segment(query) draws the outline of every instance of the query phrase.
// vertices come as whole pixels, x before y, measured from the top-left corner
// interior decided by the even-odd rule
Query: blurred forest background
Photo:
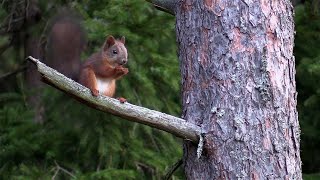
[[[88,40],[87,47],[82,56],[82,60],[99,49],[109,33],[117,37],[126,36],[126,44],[129,54],[129,74],[118,82],[117,95],[126,97],[130,103],[136,104],[177,116],[180,116],[180,80],[179,63],[177,59],[174,23],[174,17],[159,11],[143,0],[84,0],[80,1],[64,0],[54,0],[50,1],[42,0],[1,0],[0,17],[1,21],[0,30],[0,173],[0,179],[69,179],[73,178],[82,179],[160,179],[172,165],[182,158],[182,144],[180,140],[167,133],[134,123],[91,109],[48,85],[39,86],[34,79],[28,81],[28,65],[25,60],[28,52],[26,39],[39,38],[41,43],[46,44],[49,21],[58,11],[62,6],[68,6],[81,15]],[[301,127],[301,149],[303,165],[303,171],[305,179],[313,179],[320,178],[320,93],[320,4],[318,0],[300,1],[294,1],[296,26],[295,53],[296,60],[299,120]],[[181,167],[173,176],[173,179],[184,179]],[[42,123],[36,120],[40,113],[45,115],[40,116]],[[35,102],[30,101],[30,97],[35,97]],[[32,6],[36,1],[38,6]]]

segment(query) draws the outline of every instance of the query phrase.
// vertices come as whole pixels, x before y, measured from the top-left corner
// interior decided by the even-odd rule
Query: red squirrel
[[[120,40],[116,40],[112,35],[108,36],[100,51],[93,54],[82,64],[80,62],[80,57],[81,53],[84,49],[86,40],[83,28],[78,17],[67,9],[62,9],[58,14],[51,22],[51,26],[48,38],[46,61],[50,66],[68,77],[78,81],[81,84],[89,88],[93,96],[98,96],[100,94],[111,97],[114,95],[116,87],[116,80],[128,73],[128,69],[122,66],[127,63],[127,50],[125,46],[125,39],[123,36]],[[118,98],[122,103],[126,101],[124,98]]]
[[[113,36],[109,35],[107,38],[100,51],[91,55],[83,65],[82,65],[79,77],[79,83],[89,88],[93,96],[98,96],[99,92],[104,95],[111,97],[114,95],[116,86],[116,80],[120,78],[124,75],[128,73],[128,69],[121,66],[127,63],[127,50],[125,46],[124,47],[125,42],[125,38],[123,36],[120,40],[116,40]],[[120,98],[120,102],[125,101],[124,99]]]

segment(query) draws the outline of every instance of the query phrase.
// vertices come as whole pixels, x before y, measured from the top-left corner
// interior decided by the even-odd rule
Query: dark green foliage
[[[297,82],[299,121],[300,121],[302,134],[301,135],[302,140],[301,143],[303,167],[303,173],[320,172],[320,148],[319,150],[320,142],[320,88],[319,84],[320,76],[320,22],[319,1],[308,1],[303,5],[296,7],[296,31],[295,48],[296,66],[297,74],[296,78]]]
[[[34,92],[23,86],[23,79],[20,75],[9,83],[16,84],[16,89],[7,88],[0,96],[0,179],[50,179],[54,176],[58,179],[127,179],[159,179],[164,175],[168,168],[182,157],[182,148],[178,139],[167,133],[121,119],[92,109],[76,101],[55,89],[48,86],[41,90]],[[179,87],[180,76],[176,52],[174,25],[174,18],[153,8],[150,4],[136,0],[125,1],[111,0],[87,1],[68,1],[70,6],[84,17],[84,25],[88,33],[89,45],[83,56],[86,57],[101,47],[107,35],[111,34],[117,37],[126,36],[126,45],[129,52],[129,74],[118,82],[117,95],[126,97],[130,103],[144,106],[164,112],[179,116],[180,112]],[[26,97],[34,93],[42,93],[46,113],[44,125],[40,125],[33,122],[34,114],[31,107],[27,106]],[[64,2],[56,1],[48,3],[44,0],[39,2],[43,12],[45,21],[30,30],[36,35],[44,32],[46,22]],[[6,67],[11,68],[10,64],[18,65],[21,61],[14,59],[14,51],[9,51],[2,55],[3,59],[7,60]],[[175,179],[183,177],[181,169],[173,175]],[[6,40],[0,37],[1,42]]]
[[[317,174],[310,174],[306,175],[308,174],[303,175],[303,179],[306,180],[319,180],[320,178],[320,174],[319,173]]]

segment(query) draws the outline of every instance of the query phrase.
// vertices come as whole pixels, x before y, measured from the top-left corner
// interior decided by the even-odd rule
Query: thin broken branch
[[[25,66],[21,66],[23,67],[20,67],[17,69],[11,72],[6,73],[2,75],[0,75],[0,80],[3,79],[4,79],[10,76],[17,74],[26,70],[28,68]]]
[[[165,180],[169,180],[173,174],[183,163],[183,159],[181,159],[175,163],[169,170],[166,174],[163,179]]]
[[[97,97],[93,97],[89,89],[66,77],[62,74],[40,62],[39,60],[29,56],[28,59],[36,65],[44,80],[49,84],[71,95],[80,100],[84,103],[96,109],[121,117],[130,121],[141,123],[170,133],[178,137],[189,140],[195,143],[199,142],[200,127],[188,122],[183,119],[169,115],[164,113],[127,103],[122,104],[116,99],[100,95]]]
[[[177,0],[145,0],[153,4],[156,8],[160,10],[168,13],[172,15],[175,15],[175,9]]]
[[[58,174],[60,170],[68,175],[74,179],[75,177],[76,179],[76,176],[67,170],[62,167],[55,161],[54,161],[56,165],[55,170],[56,168],[56,170],[52,178],[50,179],[54,180],[55,180],[55,179]]]

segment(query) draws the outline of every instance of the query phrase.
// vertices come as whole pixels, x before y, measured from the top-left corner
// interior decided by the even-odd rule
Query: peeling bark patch
[[[233,31],[233,37],[231,45],[231,53],[241,52],[245,51],[245,49],[243,45],[241,43],[242,35],[239,29],[240,28],[234,28]]]
[[[270,5],[270,1],[268,0],[261,0],[261,9],[265,16],[266,17],[268,17],[270,13],[271,8]]]
[[[263,142],[263,147],[267,150],[272,150],[272,144],[269,136],[265,136],[267,137],[264,137]]]
[[[202,31],[203,35],[204,39],[203,37],[203,42],[200,49],[201,49],[200,56],[200,62],[203,67],[207,67],[208,60],[209,56],[208,52],[209,46],[208,31],[208,29],[203,28]]]
[[[265,128],[267,129],[271,128],[271,123],[269,118],[268,117],[265,121]]]
[[[273,14],[270,18],[270,27],[271,31],[273,31],[277,28],[279,21],[278,22],[278,17],[277,16]]]
[[[217,0],[205,0],[204,2],[206,7],[209,7],[207,8],[212,9],[215,3],[213,2]]]
[[[252,173],[252,176],[251,176],[253,180],[259,180],[259,176],[257,171],[256,173],[255,169]]]
[[[207,9],[210,11],[212,11],[215,15],[220,16],[221,16],[222,11],[225,9],[225,5],[223,0],[204,0],[204,5],[206,8]]]
[[[267,49],[269,53],[269,57],[273,57],[271,53],[275,53],[280,52],[280,43],[276,36],[275,37],[274,33],[270,32],[267,32]]]

